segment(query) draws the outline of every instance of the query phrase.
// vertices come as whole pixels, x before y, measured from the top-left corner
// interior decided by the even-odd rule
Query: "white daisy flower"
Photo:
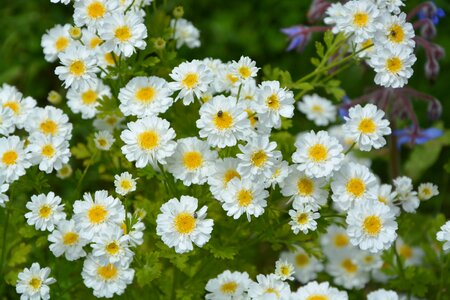
[[[346,211],[354,206],[358,202],[365,202],[375,200],[377,199],[378,184],[376,177],[372,174],[368,168],[362,165],[354,163],[346,163],[333,176],[333,180],[331,183],[332,199],[339,209],[343,211]]]
[[[268,205],[266,200],[270,194],[263,188],[263,186],[249,179],[245,179],[241,180],[236,177],[229,182],[226,190],[224,190],[222,207],[226,211],[228,216],[233,216],[234,219],[238,219],[241,215],[245,213],[249,222],[251,221],[251,216],[258,217],[264,213],[264,208]]]
[[[298,234],[301,230],[305,235],[310,231],[315,231],[317,228],[317,223],[315,220],[319,218],[320,214],[309,205],[296,205],[293,209],[289,210],[289,214],[292,220],[289,223],[294,234]]]
[[[25,214],[25,219],[26,217],[28,225],[34,225],[37,230],[43,231],[47,230],[51,232],[54,230],[56,224],[60,221],[65,219],[66,215],[63,210],[64,208],[64,204],[61,204],[61,199],[58,195],[57,197],[53,192],[49,192],[46,196],[45,194],[34,195],[31,197],[31,201],[26,202],[26,206],[30,211]]]
[[[123,231],[128,237],[128,242],[131,248],[132,247],[136,247],[143,244],[144,241],[143,236],[144,236],[143,232],[145,229],[145,224],[142,222],[141,217],[137,216],[135,212],[134,217],[129,213],[128,212],[126,223],[123,223],[122,226]],[[130,229],[130,225],[131,223],[131,227]]]
[[[353,35],[356,43],[359,43],[370,38],[373,38],[380,26],[379,18],[380,16],[380,12],[376,6],[369,1],[361,1],[353,0],[344,4],[344,14],[337,24],[338,30],[343,32],[348,35]]]
[[[20,299],[43,299],[45,300],[50,299],[50,292],[49,285],[56,282],[55,278],[49,277],[51,271],[49,267],[41,268],[39,263],[33,263],[30,268],[26,268],[18,274],[18,279],[16,285],[16,292],[21,295]]]
[[[256,278],[257,282],[251,282],[248,291],[248,295],[250,299],[257,300],[273,299],[286,300],[290,300],[290,287],[287,283],[277,279],[277,277],[275,274],[271,274],[267,275],[259,274]]]
[[[240,83],[245,82],[257,76],[257,73],[259,69],[260,68],[256,67],[256,62],[245,56],[241,56],[238,62],[234,61],[231,63],[231,67],[234,71],[235,76],[239,77]]]
[[[32,97],[27,97],[23,98],[23,95],[14,87],[7,84],[3,84],[0,89],[0,104],[4,109],[7,108],[11,109],[14,113],[13,114],[13,123],[18,129],[22,129],[29,121],[30,114],[35,110],[36,102]]]
[[[39,164],[39,170],[44,171],[42,172],[50,173],[54,170],[58,170],[62,168],[64,164],[67,164],[71,155],[69,147],[69,142],[62,137],[58,137],[46,136],[40,133],[35,133],[29,137],[30,144],[27,149],[31,152],[31,156],[30,161],[35,165]]]
[[[280,128],[281,124],[281,117],[292,118],[294,114],[294,96],[292,92],[284,88],[280,88],[280,83],[277,81],[263,81],[259,86],[260,91],[259,94],[258,101],[260,105],[257,111],[262,122],[267,124],[267,126],[276,128]]]
[[[132,178],[131,174],[127,172],[124,172],[119,175],[115,175],[115,179],[114,183],[115,187],[115,191],[122,196],[124,196],[131,192],[135,191],[136,189],[136,180]]]
[[[201,138],[207,138],[208,143],[212,146],[222,148],[236,145],[237,141],[250,137],[253,133],[250,128],[250,122],[247,118],[247,115],[240,103],[233,97],[226,97],[221,95],[215,97],[210,101],[202,105],[200,109],[200,119],[196,121],[197,128],[200,128],[199,134]]]
[[[288,162],[281,160],[277,162],[276,162],[271,171],[272,175],[267,179],[264,187],[267,188],[271,187],[273,190],[277,184],[281,187],[282,187],[284,182],[289,175],[289,167]]]
[[[209,84],[212,82],[213,78],[212,74],[205,64],[198,60],[194,60],[190,62],[183,62],[172,70],[170,77],[175,81],[169,83],[169,88],[173,91],[179,91],[178,95],[176,96],[175,101],[179,99],[183,99],[183,104],[188,105],[194,102],[194,95],[197,99],[201,98],[203,93],[207,92]]]
[[[309,205],[314,208],[318,208],[326,204],[328,197],[328,191],[323,187],[329,182],[324,178],[313,178],[306,176],[304,172],[299,171],[295,165],[289,166],[289,174],[284,181],[281,188],[281,192],[283,196],[292,198],[296,204],[305,204]]]
[[[87,85],[95,84],[96,74],[98,71],[96,58],[91,51],[87,50],[84,46],[73,44],[68,47],[65,52],[60,53],[58,56],[62,65],[55,68],[55,73],[62,82],[66,88],[72,87],[76,89],[82,88]]]
[[[298,163],[297,167],[299,171],[303,171],[308,176],[317,178],[329,176],[332,172],[339,169],[343,160],[344,160],[343,148],[336,138],[329,136],[327,132],[323,131],[319,131],[317,134],[312,131],[305,134],[298,139],[295,144],[297,149],[295,153],[292,156],[293,162]]]
[[[215,87],[217,92],[230,92],[234,89],[238,88],[239,86],[239,77],[237,77],[234,73],[234,71],[231,65],[231,63],[227,63],[222,65],[219,72],[214,84]]]
[[[274,274],[276,275],[278,280],[286,281],[287,280],[294,280],[293,274],[295,273],[293,264],[290,263],[286,260],[282,260],[280,259],[276,261],[275,266],[275,270]]]
[[[133,259],[134,254],[128,247],[128,241],[129,237],[127,235],[123,235],[123,231],[117,227],[116,228],[112,228],[105,232],[101,235],[102,236],[98,235],[92,239],[92,256],[102,264],[105,265],[109,263],[113,264],[118,263],[125,266],[130,264]]]
[[[118,8],[118,1],[98,0],[77,0],[74,4],[74,12],[73,16],[76,27],[81,27],[85,25],[89,28],[101,29],[104,24],[106,19],[111,13]]]
[[[72,175],[73,171],[73,170],[70,164],[65,164],[58,170],[56,176],[61,179],[65,179],[70,177]]]
[[[128,284],[132,283],[134,276],[134,270],[125,265],[119,263],[111,264],[112,263],[103,264],[90,254],[84,261],[83,268],[81,275],[86,286],[93,289],[94,296],[111,298],[115,295],[119,295],[123,294]]]
[[[323,270],[323,266],[316,257],[310,255],[302,248],[297,246],[295,252],[282,252],[279,259],[286,260],[291,263],[294,267],[295,272],[294,275],[296,279],[300,282],[304,284],[308,282],[317,278],[317,274]]]
[[[395,214],[397,217],[400,213],[400,207],[396,206],[394,202],[397,196],[396,192],[392,190],[392,185],[388,184],[382,184],[378,186],[377,199],[380,202],[388,206]]]
[[[136,77],[130,80],[125,87],[121,88],[118,97],[121,103],[119,107],[125,116],[133,115],[141,118],[147,116],[151,116],[166,112],[168,108],[172,105],[173,101],[171,97],[172,91],[168,88],[168,84],[164,79],[154,76],[149,77]]]
[[[48,241],[51,243],[49,247],[50,251],[57,257],[63,256],[69,261],[73,261],[85,256],[86,256],[86,252],[82,248],[90,242],[81,236],[79,232],[75,227],[75,222],[72,220],[62,220],[57,223],[56,229],[48,236]]]
[[[0,171],[6,182],[10,183],[16,180],[27,172],[25,170],[31,166],[31,164],[29,160],[31,156],[27,147],[24,150],[24,142],[20,140],[19,136],[10,136],[6,137],[0,137]]]
[[[68,116],[60,109],[56,108],[52,106],[47,106],[44,108],[39,107],[35,109],[29,117],[33,120],[26,123],[25,128],[31,135],[35,133],[39,133],[43,134],[47,136],[57,137],[61,137],[67,140],[70,140],[72,136],[72,129],[73,127],[69,120]]]
[[[301,287],[297,291],[291,295],[291,299],[302,300],[348,300],[348,294],[344,291],[340,291],[335,288],[330,286],[329,282],[326,281],[319,283],[315,281],[312,281]]]
[[[210,300],[227,300],[240,299],[245,297],[249,286],[252,281],[249,276],[246,272],[230,272],[228,269],[220,274],[215,278],[209,280],[206,285],[205,289],[208,293],[205,295],[205,299]]]
[[[157,235],[161,236],[164,243],[170,248],[174,248],[176,253],[185,253],[193,250],[193,243],[199,247],[201,247],[209,241],[214,223],[212,219],[206,219],[207,206],[203,206],[200,210],[197,211],[198,205],[198,199],[188,196],[181,196],[180,200],[174,198],[165,203],[161,207],[161,213],[157,217]]]
[[[336,3],[331,3],[331,4],[326,10],[326,14],[324,19],[324,23],[330,25],[334,25],[332,29],[332,33],[336,34],[340,32],[343,25],[347,23],[348,19],[347,12],[342,3],[338,2]]]
[[[94,118],[97,113],[97,107],[100,105],[99,100],[105,97],[109,98],[112,97],[111,91],[109,87],[103,84],[102,80],[96,79],[91,85],[86,85],[82,88],[78,89],[71,87],[68,91],[66,96],[68,100],[67,104],[73,113],[81,113],[81,117],[84,119],[90,119]]]
[[[200,47],[201,43],[199,39],[200,33],[198,29],[189,21],[185,19],[181,18],[179,19],[172,19],[170,23],[170,27],[174,30],[174,38],[176,41],[176,48],[178,49],[185,45],[189,48],[195,48]]]
[[[440,227],[440,231],[437,233],[436,238],[439,241],[444,243],[443,248],[443,250],[447,253],[450,249],[450,221],[447,221],[444,225]]]
[[[439,193],[438,186],[435,185],[431,183],[421,183],[418,188],[418,196],[420,200],[425,201],[423,200],[428,200],[435,196],[439,195]]]
[[[350,237],[350,241],[353,245],[358,247],[363,250],[367,250],[373,253],[377,253],[389,248],[395,240],[397,236],[396,231],[398,227],[395,217],[395,213],[392,211],[385,205],[376,201],[359,201],[348,212],[346,223],[348,224],[347,233]]]
[[[9,200],[8,194],[7,196],[6,193],[7,192],[9,188],[9,184],[4,183],[4,178],[0,177],[0,207],[5,207],[6,202],[10,201]]]
[[[185,186],[189,186],[192,184],[201,184],[205,183],[210,175],[214,171],[213,166],[216,162],[218,156],[216,151],[211,151],[208,143],[195,137],[191,137],[177,140],[177,146],[175,152],[168,160],[167,170],[172,174],[173,174],[174,178],[181,180]]]
[[[110,73],[110,69],[115,67],[118,62],[120,58],[119,53],[114,52],[110,50],[109,45],[105,45],[105,43],[102,43],[96,50],[96,54],[98,67],[102,68],[104,70],[99,74],[102,78],[108,74]],[[106,71],[106,75],[105,72],[103,72]]]
[[[98,131],[100,132],[96,132],[94,136],[94,142],[97,148],[104,151],[109,151],[111,147],[115,141],[115,139],[111,133],[107,131]]]
[[[365,271],[369,271],[379,270],[383,265],[383,261],[381,257],[381,253],[372,253],[365,251],[361,251],[361,261],[360,259],[361,266]]]
[[[98,50],[100,45],[104,42],[97,34],[97,30],[91,27],[89,28],[83,28],[82,31],[81,42],[88,48],[86,49],[94,50]]]
[[[73,216],[73,220],[75,221],[77,230],[79,231],[81,236],[90,240],[94,237],[102,235],[115,227],[120,227],[125,219],[125,209],[119,199],[109,196],[107,190],[95,191],[94,197],[89,193],[85,193],[82,200],[76,200],[73,206],[74,215]]]
[[[65,51],[73,42],[69,34],[69,30],[71,26],[70,24],[60,25],[59,24],[46,31],[46,33],[42,36],[41,43],[45,57],[45,60],[51,63],[56,61],[60,53]]]
[[[401,11],[401,6],[405,6],[405,3],[404,5],[403,0],[371,0],[371,1],[376,3],[380,10],[381,10],[385,9],[391,13],[395,14],[399,14]]]
[[[300,111],[306,115],[307,119],[312,121],[318,126],[326,126],[330,123],[335,121],[336,119],[337,110],[330,100],[324,98],[317,95],[316,93],[312,95],[305,95],[302,99],[302,101],[297,103],[297,107]]]
[[[371,293],[367,294],[367,300],[399,300],[399,296],[398,295],[395,291],[382,289],[378,289],[378,290],[370,292]]]
[[[6,106],[2,106],[2,104],[0,101],[0,135],[8,136],[9,135],[13,133],[15,129],[14,118],[14,111],[8,107]]]
[[[325,254],[329,257],[333,256],[336,253],[344,253],[348,251],[352,246],[350,242],[350,239],[345,229],[336,225],[330,225],[327,229],[327,233],[320,237],[320,242],[323,250]]]
[[[238,160],[239,158],[238,171],[242,176],[250,178],[255,178],[259,176],[262,176],[268,180],[272,175],[272,170],[275,165],[282,157],[281,151],[276,151],[277,143],[269,141],[269,136],[258,136],[251,140],[244,146],[239,144],[238,147],[242,153],[237,154]]]
[[[403,210],[409,213],[415,213],[416,209],[420,206],[420,201],[417,196],[417,192],[413,191],[413,187],[411,178],[404,176],[395,178],[393,182],[397,196],[398,200],[402,206]]]
[[[398,15],[385,14],[382,19],[382,23],[383,27],[379,32],[377,36],[377,42],[385,46],[386,47],[397,46],[399,45],[408,48],[414,48],[415,44],[414,39],[415,34],[414,29],[411,23],[406,22],[406,13],[402,13]]]
[[[121,138],[125,144],[122,148],[122,152],[130,162],[136,161],[136,168],[143,168],[149,164],[155,167],[157,163],[166,164],[166,158],[171,156],[175,152],[176,144],[173,140],[175,137],[175,131],[170,127],[170,123],[163,119],[156,117],[146,117],[135,122],[131,122],[127,124],[128,128],[121,133]]]
[[[399,88],[407,84],[409,78],[413,75],[413,71],[412,67],[417,59],[413,52],[413,48],[407,48],[399,46],[392,46],[390,47],[385,47],[376,49],[371,57],[369,64],[374,70],[377,73],[374,79],[375,83],[384,87]]]
[[[425,252],[419,247],[413,247],[413,246],[406,243],[405,243],[403,239],[399,237],[396,241],[395,245],[396,249],[397,252],[402,259],[405,267],[410,266],[417,265],[421,265],[423,262],[423,257],[425,256]]]
[[[210,190],[215,199],[223,202],[223,193],[227,188],[228,184],[232,179],[236,178],[241,179],[241,174],[237,170],[238,163],[239,161],[235,158],[225,158],[217,160],[211,168],[213,169],[207,179],[210,186]]]
[[[377,106],[371,104],[367,104],[363,107],[359,104],[349,109],[348,117],[344,117],[346,122],[343,126],[343,128],[346,138],[353,140],[358,144],[358,148],[363,151],[369,151],[373,148],[378,149],[382,147],[387,143],[383,136],[391,134],[390,123],[387,119],[384,119],[385,114],[382,110],[378,110]]]
[[[125,119],[114,114],[110,114],[102,118],[98,118],[94,120],[93,124],[95,128],[99,131],[107,131],[112,132],[116,129],[118,129],[122,128],[122,126],[121,122]]]
[[[361,252],[355,249],[350,250],[345,252],[335,254],[329,257],[329,261],[326,267],[326,270],[333,278],[334,283],[342,286],[347,289],[360,289],[364,287],[369,281],[369,272],[365,271],[361,266]]]

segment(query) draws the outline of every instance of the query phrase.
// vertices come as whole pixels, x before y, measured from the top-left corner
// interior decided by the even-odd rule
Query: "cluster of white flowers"
[[[341,32],[350,38],[351,44],[358,53],[360,57],[366,59],[367,64],[377,73],[374,82],[382,86],[396,88],[402,87],[406,84],[413,73],[412,67],[416,60],[414,53],[415,42],[414,39],[415,34],[412,24],[406,21],[406,14],[400,11],[400,7],[404,5],[402,1],[351,0],[343,4],[339,3],[334,3],[328,8],[325,23],[333,25],[333,32],[337,33]]]

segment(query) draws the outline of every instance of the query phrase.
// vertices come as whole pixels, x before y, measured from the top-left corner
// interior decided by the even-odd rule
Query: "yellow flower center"
[[[387,204],[387,200],[386,197],[380,196],[378,196],[378,201],[382,203]]]
[[[374,257],[370,255],[366,255],[364,258],[364,262],[367,264],[371,264],[374,260]]]
[[[91,49],[93,49],[100,45],[103,41],[103,40],[96,36],[92,38],[91,39],[89,45]]]
[[[251,157],[251,161],[253,165],[257,167],[261,167],[267,160],[267,155],[265,151],[261,150],[254,152]]]
[[[104,206],[98,204],[94,204],[88,211],[88,213],[87,215],[89,219],[90,222],[94,224],[98,224],[104,221],[106,218],[108,214],[107,210],[104,207]]]
[[[142,103],[148,103],[153,101],[156,95],[156,90],[152,87],[145,87],[137,90],[135,96],[138,101]]]
[[[91,105],[95,103],[96,103],[98,97],[96,92],[93,90],[89,90],[84,92],[83,92],[81,96],[82,103],[85,105]]]
[[[395,74],[397,73],[402,69],[403,65],[401,59],[397,57],[393,57],[386,60],[386,69],[391,73]]]
[[[313,105],[311,108],[312,111],[318,113],[322,113],[324,110],[322,106],[318,105]]]
[[[346,188],[347,192],[355,197],[359,197],[364,193],[366,189],[365,184],[360,178],[352,178],[350,179],[349,179],[346,185]]]
[[[307,224],[309,217],[308,219],[308,214],[306,213],[299,213],[301,214],[297,215],[297,223],[303,225]]]
[[[61,36],[55,42],[55,47],[58,52],[64,51],[68,46],[69,44],[69,39],[67,37]]]
[[[13,165],[16,164],[17,158],[18,160],[18,155],[16,151],[12,150],[11,150],[3,153],[2,158],[2,163],[9,166],[9,165]]]
[[[298,267],[303,267],[309,264],[309,258],[306,254],[302,253],[295,255],[295,262]]]
[[[222,112],[218,111],[220,112],[216,115],[215,116],[213,121],[215,125],[216,128],[220,130],[224,130],[230,128],[233,124],[233,117],[227,112]]]
[[[306,300],[329,300],[329,297],[325,295],[317,294],[313,294],[315,295],[311,295],[306,298]]]
[[[225,294],[230,295],[235,293],[237,289],[238,285],[236,282],[232,281],[228,282],[227,282],[221,285],[220,290],[223,294]]]
[[[280,294],[279,291],[272,287],[270,287],[265,290],[265,294],[275,294],[277,298],[280,298]]]
[[[373,43],[372,39],[369,39],[365,40],[365,41],[361,43],[361,48],[364,49],[368,50],[372,48],[374,44]]]
[[[103,17],[106,11],[106,9],[102,3],[98,1],[94,1],[94,2],[87,6],[87,15],[92,19],[97,19]]]
[[[158,133],[152,130],[148,130],[150,131],[145,131],[138,135],[138,143],[141,148],[142,149],[147,150],[151,150],[158,146],[159,138],[159,137]]]
[[[130,190],[128,189],[132,188],[132,184],[130,180],[125,179],[123,180],[122,180],[120,184],[121,188],[125,190]]]
[[[40,131],[45,134],[48,135],[54,135],[57,133],[58,127],[57,123],[52,120],[48,119],[40,123]]]
[[[241,67],[240,67],[238,71],[239,71],[240,76],[245,79],[251,76],[251,71],[247,66],[243,66]]]
[[[79,235],[75,232],[67,232],[63,237],[63,244],[68,246],[73,245],[77,243],[79,239]]]
[[[118,274],[118,270],[117,269],[113,264],[109,263],[108,265],[99,267],[97,270],[97,274],[104,280],[107,281],[112,280],[116,278]]]
[[[105,62],[109,65],[114,65],[115,63],[115,54],[112,53],[114,52],[111,52],[104,54],[104,58]]]
[[[253,196],[250,190],[243,189],[239,191],[237,195],[237,199],[240,206],[245,207],[246,207],[251,204],[253,200]]]
[[[192,214],[185,212],[183,212],[179,214],[174,218],[174,226],[177,232],[181,234],[190,234],[195,228],[196,224],[196,220],[192,215]]]
[[[308,149],[308,154],[309,158],[315,162],[321,162],[327,159],[328,157],[328,150],[324,145],[320,144],[315,144]]]
[[[255,127],[257,123],[258,119],[254,111],[253,111],[249,109],[245,109],[246,112],[249,120],[252,127]]]
[[[46,219],[49,218],[52,213],[52,209],[49,205],[45,204],[41,206],[38,213],[40,218]]]
[[[104,138],[98,138],[97,141],[98,145],[103,148],[106,148],[108,145],[108,141]]]
[[[20,113],[20,106],[18,102],[16,101],[8,101],[3,104],[3,107],[7,107],[11,109],[11,111],[12,109],[15,115],[16,115]]]
[[[369,19],[369,15],[365,12],[358,12],[353,15],[353,24],[356,26],[361,28],[367,26]]]
[[[121,26],[117,27],[114,34],[117,39],[121,42],[125,42],[130,39],[132,35],[131,34],[130,28],[128,26],[124,25],[125,26]]]
[[[29,285],[35,290],[38,290],[41,286],[42,281],[39,278],[35,277],[31,277],[33,278],[29,281]]]
[[[406,259],[410,259],[413,255],[413,249],[407,245],[403,245],[399,247],[399,255]]]
[[[358,129],[361,133],[366,134],[371,134],[375,132],[377,128],[377,126],[375,122],[372,119],[368,118],[363,118],[360,122],[358,126]]]
[[[69,70],[71,74],[77,77],[78,77],[82,76],[85,72],[86,71],[84,62],[80,60],[76,60],[70,64]]]
[[[426,187],[427,188],[423,188],[422,191],[421,191],[424,196],[430,196],[432,194],[431,189]]]
[[[55,149],[54,148],[51,144],[48,144],[42,147],[42,155],[48,158],[49,158],[53,157],[55,153]]]
[[[342,267],[349,273],[353,273],[357,271],[358,270],[358,266],[351,261],[351,260],[347,258],[348,259],[343,260],[341,264]]]
[[[234,169],[230,169],[226,171],[223,177],[223,179],[225,186],[227,185],[229,181],[230,181],[234,178],[242,179],[239,173],[235,170]]]
[[[183,164],[185,168],[191,171],[198,169],[203,163],[203,158],[201,153],[197,151],[192,151],[184,153],[183,158]]]
[[[274,110],[278,110],[280,107],[280,102],[278,96],[276,94],[272,94],[272,95],[268,97],[266,101],[266,105],[267,105],[269,109]]]
[[[118,119],[114,116],[109,116],[111,117],[106,118],[105,122],[109,125],[111,126],[115,126],[118,121]]]
[[[307,178],[302,178],[298,180],[297,184],[298,194],[302,196],[308,196],[312,194],[314,188],[314,184],[312,180]]]
[[[389,29],[389,33],[388,37],[391,42],[397,43],[401,43],[404,39],[404,32],[403,28],[399,25],[397,24],[393,24]]]
[[[281,265],[280,272],[281,274],[285,276],[291,275],[290,274],[290,268],[288,266],[284,265],[282,267]]]
[[[127,228],[127,226],[125,222],[124,221],[121,225],[121,229],[122,229],[124,234],[127,234],[128,233]]]
[[[187,74],[186,74],[182,81],[182,85],[187,88],[190,89],[194,88],[198,83],[199,79],[199,77],[197,73],[189,73]]]
[[[346,247],[348,245],[349,241],[349,239],[347,235],[346,234],[338,233],[340,234],[336,234],[333,241],[334,241],[334,243],[335,247],[340,248]]]
[[[108,244],[105,248],[105,250],[108,254],[113,255],[117,254],[119,252],[120,248],[118,244],[116,243],[118,242],[112,242]]]
[[[231,84],[235,84],[238,80],[239,78],[230,73],[229,72],[226,76],[226,77],[230,82]]]
[[[381,218],[375,215],[371,215],[366,217],[363,222],[363,229],[365,233],[371,236],[375,236],[379,234],[381,230],[382,226],[382,223]]]

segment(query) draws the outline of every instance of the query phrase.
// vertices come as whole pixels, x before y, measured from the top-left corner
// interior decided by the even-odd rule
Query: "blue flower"
[[[424,129],[416,128],[413,126],[408,128],[396,130],[392,133],[398,137],[397,146],[400,148],[403,144],[408,143],[412,145],[417,144],[423,144],[429,141],[437,138],[443,135],[443,131],[439,129],[431,127],[432,128]]]

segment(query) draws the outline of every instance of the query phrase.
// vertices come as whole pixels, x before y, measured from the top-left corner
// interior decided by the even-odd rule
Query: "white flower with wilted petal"
[[[57,197],[52,191],[46,195],[45,194],[33,195],[30,201],[26,203],[26,207],[31,211],[25,214],[25,219],[26,217],[28,225],[34,225],[37,230],[43,231],[47,230],[51,232],[54,230],[56,224],[60,221],[65,219],[66,215],[63,210],[64,208],[64,204],[61,204],[61,199],[58,195]]]
[[[56,282],[55,278],[49,277],[51,269],[47,267],[41,269],[39,263],[33,263],[30,268],[26,268],[18,274],[18,279],[16,285],[16,292],[21,294],[20,300],[31,299],[43,299],[45,300],[50,299],[50,292],[49,285]]]
[[[198,29],[189,21],[185,19],[182,18],[178,19],[172,19],[169,26],[175,30],[174,34],[174,38],[176,41],[176,48],[178,49],[185,45],[189,48],[195,48],[200,47],[201,43],[199,39],[200,33]]]
[[[296,279],[300,282],[304,284],[308,282],[317,278],[318,273],[323,270],[323,266],[321,262],[317,258],[312,255],[308,254],[303,248],[296,246],[294,252],[282,252],[279,259],[286,260],[291,263],[294,267],[295,272],[294,275]]]
[[[420,205],[420,201],[417,195],[417,191],[413,191],[413,186],[411,178],[404,176],[395,178],[393,182],[397,196],[398,200],[402,206],[403,210],[409,213],[414,213],[419,206]]]

